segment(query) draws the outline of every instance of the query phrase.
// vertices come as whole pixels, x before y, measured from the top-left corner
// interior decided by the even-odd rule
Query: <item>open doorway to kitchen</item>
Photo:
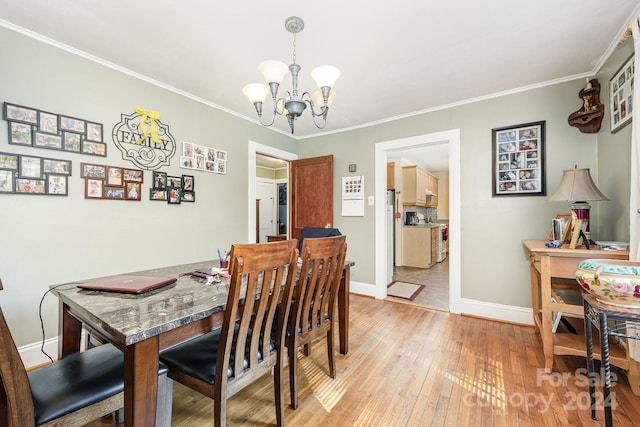
[[[257,243],[287,239],[288,209],[288,190],[289,162],[283,159],[259,153],[256,153],[256,225]]]
[[[375,146],[375,176],[376,200],[384,201],[386,197],[386,174],[388,157],[393,151],[422,148],[434,144],[448,144],[449,154],[448,160],[449,164],[448,178],[449,182],[448,220],[448,273],[449,311],[453,313],[460,313],[461,286],[460,279],[460,197],[460,138],[459,129],[447,131],[379,143]],[[385,203],[376,203],[375,214],[376,243],[375,248],[376,270],[376,298],[387,298],[388,258],[387,215]],[[441,263],[445,269],[447,264]]]

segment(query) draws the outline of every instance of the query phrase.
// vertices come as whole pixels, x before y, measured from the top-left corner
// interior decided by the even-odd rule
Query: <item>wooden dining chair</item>
[[[123,378],[124,360],[123,353],[111,344],[102,345],[83,352],[75,354],[27,373],[5,319],[4,314],[0,309],[0,426],[82,426],[93,420],[117,411],[123,407],[124,400],[123,396],[124,384]],[[165,389],[167,381],[159,381],[158,393],[160,402],[168,403],[170,407],[159,407],[157,413],[163,422],[156,424],[170,426],[171,414],[171,401],[165,399],[164,394],[170,392],[171,387]],[[166,380],[167,368],[162,366],[159,373]],[[0,279],[0,292],[4,288]]]
[[[231,282],[222,327],[162,352],[160,358],[169,368],[169,377],[213,399],[214,403],[214,426],[226,426],[226,400],[274,368],[274,390],[277,426],[284,426],[284,407],[282,382],[285,356],[283,342],[296,274],[298,253],[295,240],[266,243],[232,245],[230,257]]]
[[[303,243],[301,256],[302,260],[298,281],[296,286],[287,330],[286,343],[288,348],[291,398],[291,408],[296,409],[298,405],[297,382],[298,348],[304,345],[304,355],[309,355],[311,342],[321,337],[326,337],[329,371],[331,378],[336,378],[334,335],[336,322],[335,317],[339,286],[343,271],[347,247],[345,235],[332,237],[318,238],[306,238]]]

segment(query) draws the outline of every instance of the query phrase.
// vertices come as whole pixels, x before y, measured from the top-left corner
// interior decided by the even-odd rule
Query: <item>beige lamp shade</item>
[[[590,174],[589,168],[576,169],[564,170],[560,183],[556,191],[549,197],[548,201],[564,201],[575,202],[579,201],[583,202],[592,201],[605,201],[609,200],[597,187],[593,181]]]

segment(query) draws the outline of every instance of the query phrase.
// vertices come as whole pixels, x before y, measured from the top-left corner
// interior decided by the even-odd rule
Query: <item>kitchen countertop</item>
[[[408,225],[404,224],[402,225],[406,228],[432,228],[439,227],[446,224],[438,223],[424,223],[420,224],[414,225]]]

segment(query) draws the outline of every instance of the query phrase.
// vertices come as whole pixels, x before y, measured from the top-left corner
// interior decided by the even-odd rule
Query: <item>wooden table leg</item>
[[[339,322],[340,350],[341,354],[348,354],[349,326],[349,306],[350,284],[350,267],[346,266],[344,269],[343,275],[341,279],[338,300]]]
[[[551,260],[549,256],[542,256],[540,261],[541,263],[541,297],[542,317],[541,321],[542,327],[540,332],[543,344],[543,348],[545,359],[545,370],[548,374],[552,371],[553,365],[554,350],[553,345],[552,319],[551,302]]]
[[[530,270],[531,280],[532,302],[532,306],[534,321],[534,327],[539,330],[538,322],[535,321],[540,312],[541,307],[540,302],[540,274],[535,265],[536,260],[534,254],[530,254]]]
[[[58,345],[58,358],[61,359],[64,357],[80,352],[80,348],[82,327],[82,322],[80,321],[69,313],[69,307],[60,300],[59,301],[59,310]]]
[[[124,396],[125,426],[134,427],[151,427],[155,426],[156,407],[157,403],[159,349],[159,340],[157,335],[125,347],[124,352]]]

